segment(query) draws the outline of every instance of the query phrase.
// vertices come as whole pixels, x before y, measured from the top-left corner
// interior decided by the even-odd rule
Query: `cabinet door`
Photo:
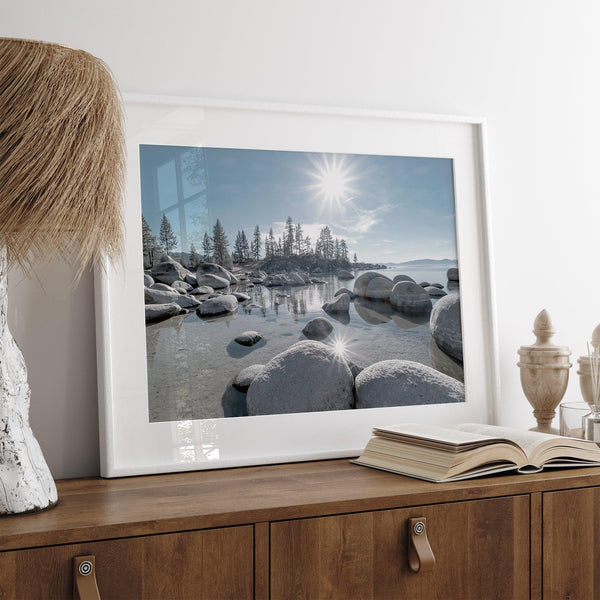
[[[194,598],[212,600],[219,598],[243,599],[253,597],[253,526],[237,527],[151,536],[5,552],[0,553],[0,598],[42,600],[73,598],[73,557],[83,555],[95,555],[97,583],[102,600],[115,599],[173,599]]]
[[[543,597],[555,600],[564,599],[575,600],[580,599],[585,600],[600,597],[600,555],[597,550],[600,539],[600,516],[597,509],[600,504],[600,487],[588,488],[544,493],[543,500]]]
[[[273,523],[271,527],[271,598],[357,599],[420,598],[427,600],[529,598],[529,496],[516,496],[403,509],[388,510]],[[437,560],[432,571],[414,573],[408,566],[407,520],[413,517],[426,517],[429,543]]]

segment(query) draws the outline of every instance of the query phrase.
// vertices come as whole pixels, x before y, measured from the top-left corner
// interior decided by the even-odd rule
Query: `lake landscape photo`
[[[260,150],[141,145],[140,160],[149,422],[159,422],[456,402],[464,402],[459,274],[457,258],[453,166],[451,159]]]

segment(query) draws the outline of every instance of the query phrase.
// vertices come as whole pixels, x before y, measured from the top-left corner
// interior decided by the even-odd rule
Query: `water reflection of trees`
[[[157,323],[150,324],[146,326],[146,349],[148,365],[153,365],[157,352],[162,331],[168,330],[168,339],[174,337],[179,347],[185,347],[185,333],[182,329],[182,325],[185,315],[179,315]],[[159,363],[163,362],[162,353],[158,358]]]

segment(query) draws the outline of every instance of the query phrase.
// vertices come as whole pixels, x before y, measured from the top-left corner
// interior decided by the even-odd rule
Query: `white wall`
[[[557,341],[572,347],[576,356],[585,352],[585,342],[600,319],[600,278],[596,267],[600,218],[599,188],[600,76],[598,71],[600,3],[590,0],[343,0],[127,0],[0,0],[0,35],[50,40],[85,49],[108,61],[123,91],[131,92],[393,109],[418,112],[487,116],[502,397],[499,413],[501,423],[528,427],[534,423],[520,387],[516,349],[533,341],[532,321],[541,308],[548,308],[558,332]],[[40,276],[44,287],[13,272],[10,293],[12,330],[26,356],[33,393],[31,422],[56,478],[98,474],[99,470],[93,291],[92,276],[85,276],[75,293],[67,293],[72,272],[60,264],[51,264]],[[576,372],[572,369],[567,398],[577,401],[579,393]]]

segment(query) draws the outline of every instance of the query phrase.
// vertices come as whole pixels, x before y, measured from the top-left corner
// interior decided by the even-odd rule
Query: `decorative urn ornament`
[[[40,511],[57,503],[56,487],[40,448],[29,425],[30,392],[24,358],[7,327],[7,270],[18,263],[28,275],[36,267],[57,256],[78,267],[75,282],[88,264],[101,265],[104,258],[115,259],[122,254],[122,195],[125,164],[122,104],[111,73],[102,61],[85,52],[56,44],[0,37],[0,515]]]
[[[533,413],[538,425],[530,430],[558,434],[557,430],[552,428],[551,424],[555,416],[555,410],[563,397],[568,383],[570,364],[569,359],[571,351],[568,347],[555,345],[551,340],[555,333],[549,313],[544,309],[535,317],[533,333],[536,337],[535,344],[528,346],[521,346],[518,351],[521,383],[524,393],[534,410]]]

